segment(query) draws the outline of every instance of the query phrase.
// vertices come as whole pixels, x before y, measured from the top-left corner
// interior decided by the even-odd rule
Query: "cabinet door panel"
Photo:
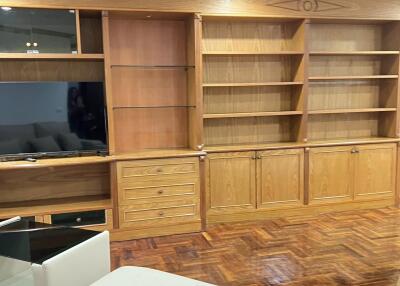
[[[254,152],[243,152],[239,153],[234,153],[212,154],[208,156],[207,165],[208,208],[209,212],[237,212],[246,209],[255,209],[255,167]]]
[[[260,153],[261,158],[258,162],[257,176],[258,188],[258,202],[257,204],[259,208],[269,208],[285,206],[294,206],[303,204],[304,196],[304,152],[302,148],[298,150],[268,151]]]
[[[334,202],[352,201],[353,197],[353,186],[354,166],[351,151],[353,147],[349,146],[345,147],[319,148],[310,149],[309,178],[309,200],[310,204],[316,204]]]
[[[357,147],[359,151],[355,158],[355,199],[360,200],[378,198],[382,197],[393,196],[395,188],[396,156],[396,144],[384,144],[382,145],[369,145]]]

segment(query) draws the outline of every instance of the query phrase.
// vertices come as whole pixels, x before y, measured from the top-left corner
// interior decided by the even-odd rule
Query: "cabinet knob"
[[[76,217],[76,222],[79,223],[83,222],[82,221],[82,218],[78,217],[77,219]]]
[[[158,193],[159,194],[161,195],[164,194],[164,190],[159,190]]]
[[[162,172],[162,168],[157,168],[156,171],[157,172],[159,173]]]
[[[352,154],[356,154],[360,152],[359,151],[355,146],[351,151]]]
[[[164,212],[162,211],[160,211],[159,214],[159,216],[164,216]]]

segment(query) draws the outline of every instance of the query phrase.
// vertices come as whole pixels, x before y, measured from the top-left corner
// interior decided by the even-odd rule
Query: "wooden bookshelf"
[[[305,94],[304,78],[305,59],[304,55],[305,47],[304,41],[305,25],[303,21],[287,21],[283,19],[269,22],[264,19],[257,19],[246,21],[240,18],[225,17],[206,17],[203,21],[203,65],[204,141],[206,146],[225,144],[254,144],[268,142],[288,142],[300,140]]]
[[[314,142],[320,140],[341,140],[345,141],[356,138],[383,138],[398,137],[397,127],[399,70],[399,36],[400,28],[395,22],[378,22],[372,23],[359,21],[347,22],[325,21],[312,21],[310,27],[310,38],[309,42],[310,54],[309,71],[308,118],[308,140]]]

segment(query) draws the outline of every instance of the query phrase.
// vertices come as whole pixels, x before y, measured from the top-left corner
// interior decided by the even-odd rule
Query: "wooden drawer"
[[[129,182],[136,182],[139,180],[153,180],[157,178],[196,177],[199,177],[199,164],[197,156],[196,158],[163,159],[155,160],[144,160],[125,162],[119,162],[117,166],[118,170],[118,179],[120,183]]]
[[[185,200],[181,201],[154,204],[145,204],[129,206],[120,206],[120,228],[141,228],[175,224],[185,222],[200,220],[199,204],[199,200]]]
[[[65,213],[61,213],[49,215],[44,215],[44,222],[55,225],[68,226],[74,227],[91,230],[100,231],[109,230],[113,229],[113,216],[112,209],[108,209],[104,210],[88,211]]]
[[[172,183],[169,181],[154,181],[137,184],[129,183],[119,185],[119,205],[128,205],[136,203],[140,200],[144,202],[167,201],[175,200],[183,198],[193,198],[199,197],[199,178],[192,178],[194,179],[177,180]]]

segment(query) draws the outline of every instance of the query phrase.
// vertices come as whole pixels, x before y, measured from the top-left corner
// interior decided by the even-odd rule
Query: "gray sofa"
[[[68,122],[41,122],[43,123],[38,123],[22,125],[0,125],[0,155],[27,153],[73,151],[104,150],[106,149],[106,145],[101,141],[97,140],[90,140],[79,138],[76,134],[71,132]]]

